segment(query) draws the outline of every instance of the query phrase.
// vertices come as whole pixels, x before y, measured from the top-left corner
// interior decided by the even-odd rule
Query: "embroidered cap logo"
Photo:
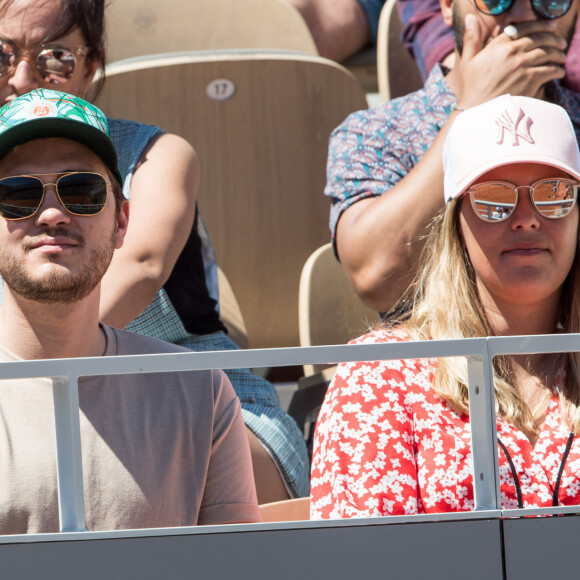
[[[506,109],[503,113],[496,121],[498,128],[498,137],[496,142],[500,145],[503,143],[506,132],[510,132],[512,136],[512,146],[519,146],[519,140],[521,139],[531,144],[535,143],[531,135],[530,131],[533,121],[530,117],[525,114],[521,108],[519,108],[514,120],[508,111]]]

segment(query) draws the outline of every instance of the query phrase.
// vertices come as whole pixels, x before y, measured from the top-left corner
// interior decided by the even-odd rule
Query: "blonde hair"
[[[479,297],[473,268],[462,241],[459,225],[460,202],[454,199],[435,219],[430,230],[421,261],[422,268],[392,316],[387,316],[387,326],[403,325],[414,340],[431,340],[493,336],[493,331]],[[497,413],[526,434],[538,434],[531,412],[517,390],[507,357],[496,357],[494,361],[494,382]],[[560,392],[560,402],[564,420],[575,434],[580,433],[580,353],[552,355],[543,375],[544,385],[551,388],[559,371],[565,369],[567,380],[566,392]],[[434,390],[454,409],[462,413],[468,413],[467,364],[465,358],[440,358],[434,381]],[[580,333],[580,311],[578,254],[576,255],[571,269],[564,283],[559,306],[559,322],[564,333]]]

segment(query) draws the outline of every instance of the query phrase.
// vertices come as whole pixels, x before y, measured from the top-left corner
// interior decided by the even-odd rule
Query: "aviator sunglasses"
[[[546,19],[556,19],[561,17],[567,13],[572,3],[572,0],[530,0],[532,8],[539,17]],[[515,0],[474,0],[476,8],[481,12],[488,15],[497,16],[507,12],[513,5]]]
[[[472,206],[477,216],[487,222],[496,223],[508,219],[513,213],[518,202],[518,193],[521,188],[529,191],[531,201],[536,211],[543,217],[549,219],[560,219],[571,213],[576,204],[579,182],[564,178],[548,178],[536,182],[530,186],[516,186],[507,182],[487,182],[474,185],[466,191],[470,196]]]
[[[37,212],[43,201],[46,186],[51,185],[55,186],[58,199],[64,208],[71,214],[79,216],[91,216],[99,214],[104,208],[107,197],[107,188],[109,184],[101,174],[89,172],[69,172],[59,176],[55,182],[45,184],[39,177],[55,174],[44,174],[13,176],[0,179],[0,215],[7,220],[19,220],[31,217]]]
[[[0,38],[0,77],[13,73],[25,54],[34,62],[39,75],[46,84],[65,84],[73,77],[76,63],[76,56],[84,57],[88,52],[88,48],[83,46],[71,47],[66,47],[55,44],[43,44],[36,48],[29,50],[25,50],[12,41]]]

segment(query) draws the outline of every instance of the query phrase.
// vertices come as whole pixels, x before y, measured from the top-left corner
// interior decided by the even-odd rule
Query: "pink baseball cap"
[[[443,153],[444,181],[444,193],[446,203],[464,193],[469,186],[486,172],[497,167],[518,163],[534,163],[548,165],[562,170],[580,180],[580,154],[574,128],[566,111],[560,106],[533,98],[506,94],[460,113],[454,122],[445,140]]]

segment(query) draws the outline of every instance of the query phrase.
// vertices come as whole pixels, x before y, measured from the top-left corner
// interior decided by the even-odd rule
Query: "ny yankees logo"
[[[530,132],[533,121],[530,117],[525,114],[521,108],[518,111],[515,121],[507,110],[495,121],[498,126],[498,134],[497,143],[501,145],[503,143],[506,131],[512,133],[512,146],[519,146],[519,138],[531,144],[535,144]],[[525,118],[525,122],[520,132],[520,126]]]

